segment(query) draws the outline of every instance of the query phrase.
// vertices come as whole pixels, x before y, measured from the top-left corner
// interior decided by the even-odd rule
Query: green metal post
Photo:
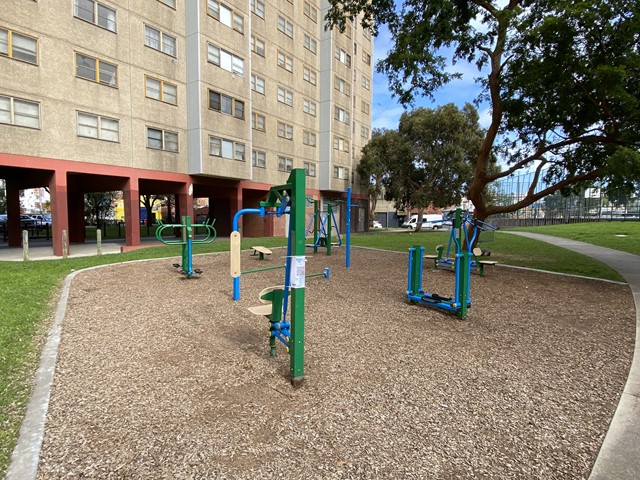
[[[290,366],[291,382],[294,387],[300,387],[304,380],[304,318],[305,288],[291,288],[291,331]],[[289,177],[291,203],[290,210],[291,232],[292,252],[294,256],[305,256],[305,212],[306,196],[305,173],[304,169],[293,169]]]
[[[326,235],[326,239],[327,245],[326,244],[327,251],[327,255],[331,255],[332,233],[332,208],[331,204],[328,204],[327,209]]]

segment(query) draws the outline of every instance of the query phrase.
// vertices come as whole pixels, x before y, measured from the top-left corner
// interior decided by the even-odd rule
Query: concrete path
[[[627,382],[606,436],[590,476],[590,480],[640,480],[640,256],[607,248],[558,237],[526,232],[506,232],[550,243],[589,256],[606,264],[620,273],[630,286],[636,307],[636,338],[634,355]]]

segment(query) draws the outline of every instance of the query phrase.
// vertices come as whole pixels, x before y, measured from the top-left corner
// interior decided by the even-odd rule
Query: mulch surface
[[[587,479],[620,397],[634,352],[635,310],[629,287],[625,285],[499,267],[488,268],[487,277],[471,276],[472,306],[465,321],[441,311],[405,302],[407,254],[353,248],[351,269],[344,269],[344,250],[308,257],[307,273],[319,272],[329,265],[332,277],[307,279],[305,381],[299,390],[290,386],[288,356],[280,345],[278,358],[269,357],[267,319],[250,313],[262,288],[283,283],[283,269],[242,276],[242,300],[232,301],[228,253],[196,256],[193,265],[204,270],[200,278],[186,279],[170,266],[176,259],[121,264],[79,273],[73,281],[65,318],[40,463],[39,478],[207,479],[212,478],[514,479]],[[453,292],[453,273],[429,268],[425,270],[424,291],[447,296]],[[274,249],[273,258],[262,262],[243,251],[242,269],[284,263],[284,250]]]

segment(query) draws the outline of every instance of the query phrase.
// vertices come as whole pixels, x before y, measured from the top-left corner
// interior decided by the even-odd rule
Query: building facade
[[[350,186],[356,200],[366,206],[366,190],[355,171],[361,150],[370,137],[372,93],[372,36],[356,22],[348,24],[345,32],[325,29],[326,0],[141,0],[8,0],[0,13],[0,178],[6,179],[10,245],[19,245],[19,206],[20,189],[49,187],[53,220],[54,254],[62,254],[61,231],[68,230],[70,242],[84,242],[84,193],[119,190],[123,192],[128,245],[139,245],[139,196],[143,194],[174,194],[179,215],[192,215],[194,198],[206,198],[220,235],[229,234],[233,215],[238,209],[256,207],[272,185],[284,184],[292,167],[307,170],[307,194],[323,203],[342,198]],[[270,218],[244,225],[243,234],[260,236],[285,233],[277,222]],[[367,228],[366,208],[353,209],[352,223],[358,231]]]

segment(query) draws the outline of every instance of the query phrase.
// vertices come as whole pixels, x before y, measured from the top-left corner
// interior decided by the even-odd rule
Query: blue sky
[[[471,102],[478,96],[479,90],[473,79],[480,75],[475,65],[459,62],[450,70],[463,73],[463,78],[453,81],[435,93],[435,102],[426,97],[416,98],[415,107],[423,107],[432,108],[452,102],[461,108],[467,102]],[[386,76],[374,71],[373,86],[372,128],[380,128],[397,129],[400,116],[405,110],[391,94]],[[385,26],[381,26],[379,35],[374,38],[374,62],[384,58],[390,47],[390,35]],[[490,111],[487,105],[482,105],[479,109],[481,127],[487,128],[490,120]]]

